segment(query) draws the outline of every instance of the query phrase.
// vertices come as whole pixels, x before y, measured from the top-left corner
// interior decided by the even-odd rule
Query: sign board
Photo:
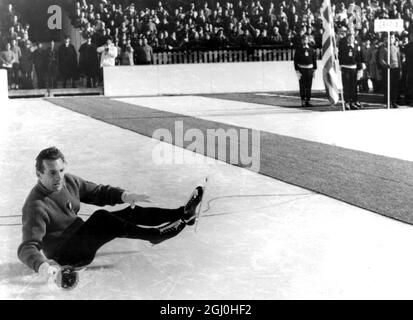
[[[392,32],[392,31],[396,32],[400,32],[404,30],[403,21],[403,19],[377,19],[375,20],[374,21],[374,31],[377,32]]]

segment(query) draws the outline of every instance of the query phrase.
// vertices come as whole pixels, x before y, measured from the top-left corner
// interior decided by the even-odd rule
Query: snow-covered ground
[[[354,299],[363,298],[412,299],[413,259],[409,252],[413,237],[413,227],[238,167],[215,161],[204,161],[202,156],[184,151],[201,161],[197,164],[176,164],[156,165],[151,154],[160,142],[61,108],[40,99],[10,100],[0,107],[0,237],[1,244],[0,265],[0,299]],[[25,197],[36,182],[34,159],[40,150],[54,144],[66,154],[69,172],[99,183],[106,183],[149,195],[154,206],[176,207],[185,202],[193,187],[209,175],[209,183],[198,228],[188,227],[176,237],[155,246],[143,241],[118,239],[104,246],[86,271],[81,272],[79,285],[73,291],[63,291],[48,283],[18,261],[16,253],[21,240],[20,213]],[[402,124],[413,121],[413,113],[406,109],[361,111],[360,118],[369,113],[368,134],[384,136],[382,130],[394,139],[392,145],[367,151],[408,159],[408,136],[400,136]],[[286,135],[296,124],[297,114],[279,112],[276,116],[278,129],[269,130],[270,121],[267,114],[263,117],[247,115],[225,117],[225,112],[220,111],[221,115],[212,120],[231,123],[237,119],[245,126],[256,127]],[[336,127],[345,128],[343,121],[358,114],[336,112],[325,119],[335,131],[323,133],[331,142],[363,150],[359,134],[342,135]],[[174,105],[173,112],[186,113],[185,105],[192,101],[192,110],[211,104],[213,99],[189,97],[150,98],[151,104],[138,101],[140,105],[153,106]],[[320,141],[320,113],[302,112],[300,138]],[[84,204],[80,212],[88,216],[97,208]],[[385,111],[388,127],[384,128],[371,124],[383,121]]]

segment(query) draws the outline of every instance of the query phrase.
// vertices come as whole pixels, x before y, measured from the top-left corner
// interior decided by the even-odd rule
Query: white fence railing
[[[178,64],[201,63],[232,62],[261,61],[289,61],[293,60],[295,50],[291,48],[282,49],[278,48],[273,48],[269,49],[253,49],[249,50],[233,49],[224,49],[205,51],[204,50],[200,51],[196,50],[192,51],[167,51],[154,53],[154,60],[153,64],[157,65],[166,64]]]

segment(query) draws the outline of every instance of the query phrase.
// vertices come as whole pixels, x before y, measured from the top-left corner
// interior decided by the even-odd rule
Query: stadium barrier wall
[[[8,99],[8,83],[7,74],[7,70],[3,69],[0,69],[0,101]]]
[[[210,93],[288,91],[298,91],[298,81],[292,61],[272,61],[270,62],[211,63],[205,64],[146,65],[140,66],[117,66],[104,68],[104,96],[136,96],[182,94],[206,94]],[[324,90],[324,85],[322,79],[322,63],[318,60],[318,69],[313,84],[313,90]]]

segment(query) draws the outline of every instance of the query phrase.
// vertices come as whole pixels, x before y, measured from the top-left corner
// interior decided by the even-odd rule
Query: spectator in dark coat
[[[242,36],[241,35],[240,44],[242,49],[247,51],[247,59],[249,62],[250,57],[252,56],[254,51],[253,46],[253,38],[250,33],[248,29],[247,28]],[[245,59],[244,57],[243,59]]]
[[[92,43],[90,36],[86,42],[81,45],[79,49],[79,73],[85,75],[88,88],[96,86],[96,82],[99,71],[99,63],[97,49]]]
[[[413,106],[413,28],[411,28],[409,35],[409,42],[406,46],[405,48],[406,62],[406,70],[407,74],[406,79],[406,90],[407,88],[405,95],[406,104]]]
[[[47,68],[47,61],[46,52],[42,45],[42,43],[38,43],[37,45],[37,49],[34,51],[32,55],[37,79],[37,87],[40,88],[45,88],[45,84]]]
[[[175,49],[179,47],[179,42],[176,37],[176,33],[174,32],[172,32],[170,36],[166,39],[166,43],[169,50]]]
[[[152,48],[148,43],[147,39],[145,38],[143,39],[139,39],[139,44],[136,48],[135,52],[135,56],[136,64],[138,65],[151,64],[153,61],[153,52]]]
[[[63,81],[63,88],[67,87],[66,86],[67,80],[70,80],[72,87],[76,87],[74,82],[77,76],[77,55],[74,46],[70,42],[70,38],[66,36],[64,43],[59,47],[58,52],[59,72],[61,77]]]
[[[24,89],[33,89],[32,76],[33,65],[31,48],[31,44],[30,42],[26,42],[25,46],[22,47],[21,50],[20,66],[21,74],[21,88]]]
[[[57,86],[58,63],[58,52],[56,47],[55,46],[55,42],[52,40],[50,43],[50,47],[46,50],[47,72],[47,82],[48,88],[56,88]]]

